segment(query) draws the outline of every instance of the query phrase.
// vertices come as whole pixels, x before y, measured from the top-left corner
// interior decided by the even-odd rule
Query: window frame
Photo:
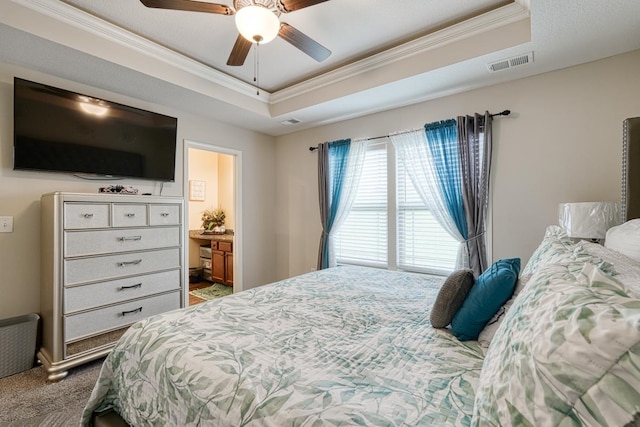
[[[382,146],[386,147],[387,165],[387,263],[383,263],[373,262],[346,257],[339,257],[338,255],[336,260],[338,265],[355,265],[386,269],[391,270],[431,274],[445,276],[451,273],[455,267],[454,265],[451,270],[428,267],[421,267],[398,264],[398,214],[399,210],[397,193],[398,189],[397,176],[397,166],[396,153],[390,138],[386,137],[368,146],[367,150],[377,149]],[[423,210],[429,210],[425,206]]]

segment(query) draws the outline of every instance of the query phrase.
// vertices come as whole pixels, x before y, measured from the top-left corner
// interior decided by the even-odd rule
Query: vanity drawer
[[[180,308],[180,291],[148,297],[115,305],[64,317],[65,329],[65,342],[71,341],[91,335],[129,325],[148,317],[157,314]]]
[[[181,220],[180,215],[180,205],[149,205],[149,225],[153,226],[160,225],[176,225],[180,224]]]
[[[113,204],[113,218],[112,227],[126,227],[145,226],[148,224],[147,215],[147,205],[127,204]]]
[[[181,286],[180,270],[173,270],[164,272],[115,280],[64,288],[64,310],[65,314],[88,309],[148,296],[172,290],[179,290]]]
[[[180,246],[180,229],[177,227],[115,229],[92,231],[66,231],[64,237],[64,257],[71,257],[87,255],[96,255],[117,252],[123,252]]]
[[[64,261],[64,286],[86,282],[93,282],[148,273],[176,268],[180,268],[180,248],[171,248],[173,249],[158,250],[143,252],[136,252],[87,258],[77,258]]]
[[[219,241],[217,247],[218,250],[221,251],[228,252],[232,252],[232,244],[231,242],[227,242]]]
[[[64,203],[64,229],[78,229],[101,228],[109,226],[109,204],[93,204],[71,203]]]

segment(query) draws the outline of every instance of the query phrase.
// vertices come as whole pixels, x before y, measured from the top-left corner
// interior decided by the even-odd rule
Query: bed
[[[152,317],[132,326],[108,356],[83,415],[83,425],[92,425],[96,413],[115,412],[130,425],[300,426],[351,425],[393,426],[546,425],[640,425],[640,261],[601,245],[569,239],[559,226],[549,226],[541,243],[519,275],[518,286],[495,322],[484,340],[459,341],[449,328],[433,328],[429,314],[445,278],[441,277],[346,266],[314,272],[188,308]]]
[[[475,339],[459,340],[454,321],[465,307],[476,303],[470,296],[479,285],[475,282],[449,326],[433,328],[432,315],[450,278],[346,266],[314,272],[184,309],[152,317],[130,327],[106,359],[82,418],[82,425],[259,426],[503,426],[640,426],[640,218],[637,199],[632,203],[631,166],[639,162],[629,157],[640,148],[640,132],[632,138],[625,123],[625,159],[622,202],[628,221],[608,232],[604,245],[570,239],[559,226],[549,226],[535,252],[519,272],[513,288]]]

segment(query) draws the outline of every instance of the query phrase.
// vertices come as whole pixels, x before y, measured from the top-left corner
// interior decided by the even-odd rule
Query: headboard
[[[622,209],[623,221],[640,218],[640,117],[624,119],[623,126],[623,144],[622,179]]]

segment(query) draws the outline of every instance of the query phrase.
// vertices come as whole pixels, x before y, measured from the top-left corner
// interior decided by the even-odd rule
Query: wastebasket
[[[0,354],[0,379],[32,368],[34,364],[38,324],[39,318],[38,314],[33,313],[16,317],[5,319],[0,319]]]
[[[201,268],[189,268],[189,283],[197,283],[201,281],[202,279],[203,269]]]

